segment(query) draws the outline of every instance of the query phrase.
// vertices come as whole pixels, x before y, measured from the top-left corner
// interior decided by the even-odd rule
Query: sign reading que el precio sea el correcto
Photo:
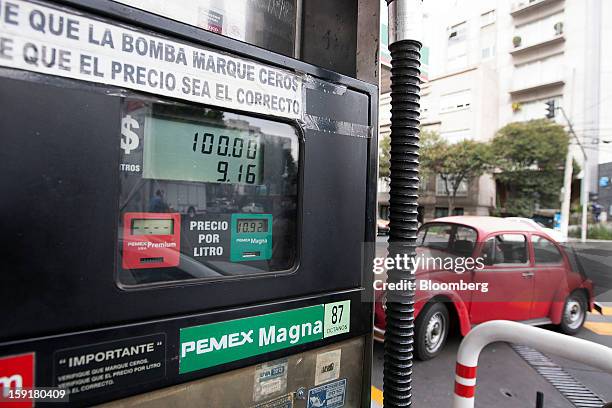
[[[350,331],[350,300],[278,312],[229,321],[185,328],[180,330],[179,371],[182,374],[230,362],[327,338]]]
[[[288,71],[277,69],[245,59],[231,56],[200,47],[196,47],[80,15],[74,13],[21,0],[2,0],[0,4],[0,66],[122,87],[217,106],[295,119],[301,119],[303,111],[302,78]]]

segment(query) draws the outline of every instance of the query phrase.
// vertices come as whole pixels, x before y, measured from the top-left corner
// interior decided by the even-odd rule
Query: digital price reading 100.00
[[[244,138],[236,136],[218,135],[207,132],[196,132],[194,136],[192,148],[194,152],[198,152],[205,155],[216,156],[218,177],[216,181],[228,183],[233,182],[251,184],[255,184],[258,180],[258,171],[257,159],[259,144],[258,140],[253,138]],[[230,175],[235,176],[234,180],[230,179]],[[253,161],[251,165],[245,160]],[[222,157],[228,158],[225,160],[221,160]],[[236,167],[231,170],[230,167]]]

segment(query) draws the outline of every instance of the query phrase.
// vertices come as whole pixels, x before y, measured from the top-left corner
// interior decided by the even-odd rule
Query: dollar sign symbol
[[[121,126],[122,128],[121,132],[122,136],[121,141],[121,147],[124,151],[127,156],[131,151],[136,149],[139,145],[139,136],[131,129],[139,129],[139,125],[137,121],[129,115],[126,115],[122,120]]]

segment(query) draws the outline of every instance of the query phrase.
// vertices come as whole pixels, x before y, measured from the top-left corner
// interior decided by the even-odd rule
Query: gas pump
[[[371,274],[362,272],[374,256],[361,243],[375,240],[377,87],[358,79],[358,7],[349,1],[197,1],[189,2],[0,0],[0,186],[2,191],[4,268],[0,278],[0,389],[1,405],[14,406],[120,406],[301,407],[369,407],[372,331]],[[26,392],[16,399],[13,390]]]

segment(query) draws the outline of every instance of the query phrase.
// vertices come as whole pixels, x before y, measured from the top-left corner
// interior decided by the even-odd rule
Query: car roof
[[[520,232],[539,232],[540,230],[532,225],[530,222],[516,219],[507,219],[498,217],[484,216],[451,216],[434,219],[431,223],[436,223],[440,222],[447,223],[459,224],[471,227],[485,234],[501,231]]]

